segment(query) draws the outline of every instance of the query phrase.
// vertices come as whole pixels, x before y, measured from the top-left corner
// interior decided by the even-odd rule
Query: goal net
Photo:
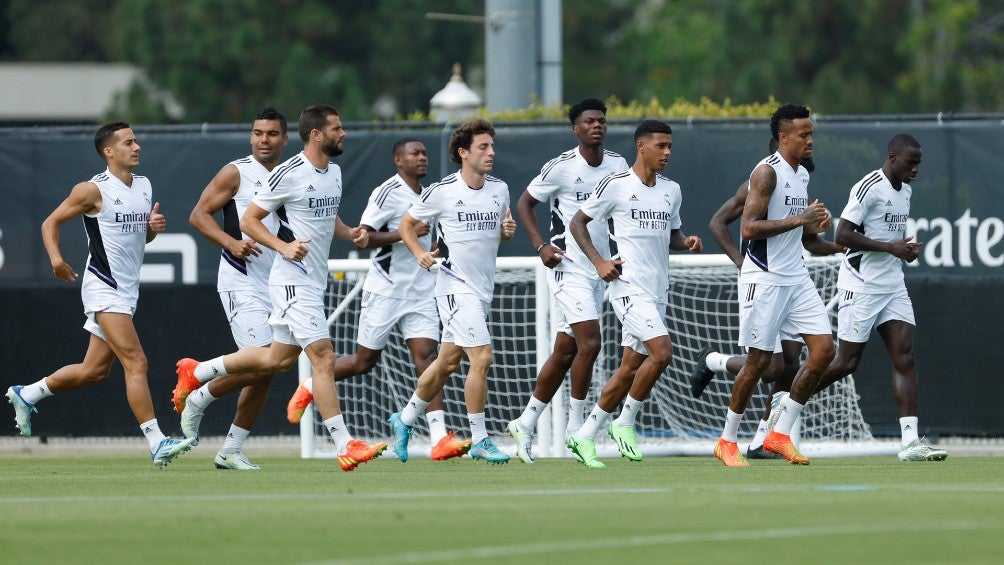
[[[737,268],[723,255],[671,256],[669,300],[666,322],[674,347],[674,359],[655,385],[636,422],[638,444],[646,455],[710,455],[720,434],[731,393],[732,375],[717,374],[700,399],[691,398],[689,377],[699,351],[708,345],[723,353],[738,354]],[[521,414],[534,388],[538,370],[550,354],[553,337],[550,296],[546,282],[547,270],[536,257],[499,257],[490,325],[494,355],[490,371],[486,420],[489,433],[502,449],[514,452],[504,425]],[[376,368],[369,374],[353,377],[337,384],[346,422],[355,438],[388,440],[392,436],[387,420],[392,413],[401,409],[413,393],[417,376],[408,349],[396,329]],[[811,455],[854,455],[892,453],[889,447],[874,440],[858,406],[853,380],[850,376],[815,396],[805,407],[800,427],[800,449]],[[363,259],[329,260],[331,275],[326,297],[332,342],[337,356],[355,353],[363,281],[371,262]],[[568,379],[540,419],[534,444],[535,455],[546,457],[571,456],[563,443],[568,403]],[[603,347],[594,369],[587,410],[595,403],[598,394],[621,360],[621,328],[608,302],[601,317]],[[469,436],[463,390],[466,360],[443,390],[448,430],[456,430],[461,437]],[[301,423],[301,456],[306,457],[336,457],[334,446],[313,408],[307,410]],[[809,258],[805,260],[836,325],[834,309],[839,258]],[[740,430],[740,441],[751,439],[768,399],[768,385],[759,384],[746,412]],[[425,419],[418,419],[410,447],[411,456],[427,456],[430,450]],[[596,437],[600,457],[618,456],[616,447],[603,432]],[[302,354],[299,362],[300,381],[310,376],[310,364]]]

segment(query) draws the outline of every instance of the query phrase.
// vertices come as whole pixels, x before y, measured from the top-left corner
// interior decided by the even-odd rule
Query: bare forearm
[[[745,240],[761,240],[802,227],[803,222],[800,216],[790,216],[779,220],[751,220],[747,218],[743,218],[742,231],[742,235]]]

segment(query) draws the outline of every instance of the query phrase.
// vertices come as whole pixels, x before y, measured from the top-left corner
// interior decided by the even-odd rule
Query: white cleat
[[[160,443],[155,451],[151,454],[154,464],[159,468],[164,468],[174,459],[180,455],[190,450],[195,444],[197,440],[194,438],[187,438],[183,440],[178,440],[171,438],[164,438]]]
[[[506,429],[510,436],[514,439],[516,448],[516,454],[519,459],[528,464],[533,464],[535,460],[532,454],[532,444],[533,434],[524,432],[517,419],[507,423]]]
[[[252,463],[248,459],[242,452],[228,454],[218,453],[215,458],[215,465],[217,469],[227,469],[249,471],[253,471],[260,470],[260,466]]]
[[[31,421],[32,413],[37,413],[38,411],[35,405],[24,400],[20,393],[24,386],[17,385],[8,388],[6,395],[8,401],[14,409],[15,413],[15,428],[19,430],[22,436],[31,437]]]
[[[194,440],[193,446],[198,445],[199,441],[199,429],[204,413],[205,408],[196,407],[194,402],[186,402],[185,407],[181,413],[180,422],[181,429],[185,437]]]
[[[902,461],[942,461],[946,459],[948,455],[947,451],[939,449],[933,448],[926,443],[926,439],[922,438],[918,438],[906,445],[898,454],[898,458]]]

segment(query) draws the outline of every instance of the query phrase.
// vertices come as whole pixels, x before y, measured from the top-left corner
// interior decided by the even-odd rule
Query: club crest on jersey
[[[145,201],[149,204],[151,203],[148,193],[143,193],[142,195]]]
[[[493,196],[493,204],[497,207],[499,207],[501,205],[499,199],[495,196]]]

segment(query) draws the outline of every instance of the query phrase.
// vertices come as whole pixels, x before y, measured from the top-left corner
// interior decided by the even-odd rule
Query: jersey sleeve
[[[415,203],[409,208],[408,213],[414,218],[430,224],[434,221],[439,218],[443,211],[441,205],[443,190],[438,186],[433,186],[424,190],[419,201]]]
[[[558,157],[545,164],[540,173],[527,185],[526,191],[535,199],[539,202],[545,202],[555,194],[560,188],[559,179],[561,175],[560,166],[557,165]]]
[[[670,230],[679,230],[682,226],[681,210],[682,208],[682,191],[677,183],[674,186],[673,202],[671,208]]]
[[[583,203],[579,209],[593,220],[606,219],[610,217],[616,203],[614,196],[615,191],[605,190],[606,186],[602,181],[594,191]]]
[[[360,219],[359,224],[368,226],[378,230],[384,226],[389,224],[394,218],[399,204],[396,195],[396,191],[390,191],[383,200],[379,198],[380,187],[374,190],[369,199]]]
[[[268,184],[273,188],[269,191],[259,191],[253,198],[252,202],[270,213],[273,212],[285,203],[296,198],[293,175],[287,174],[281,174],[280,178],[276,179],[270,174],[268,180]]]
[[[840,217],[845,220],[849,221],[861,227],[867,215],[868,211],[870,191],[864,195],[860,200],[857,195],[858,189],[861,183],[860,181],[852,187],[847,204],[841,213]]]

